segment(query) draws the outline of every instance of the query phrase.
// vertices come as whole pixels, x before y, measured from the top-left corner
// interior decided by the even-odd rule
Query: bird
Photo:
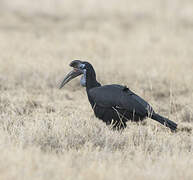
[[[85,86],[88,99],[96,117],[106,123],[106,125],[111,125],[112,129],[119,130],[124,130],[127,126],[126,122],[131,121],[138,122],[142,121],[147,118],[150,118],[156,121],[169,128],[172,132],[177,130],[177,124],[167,118],[160,115],[154,111],[151,105],[142,98],[136,94],[132,91],[126,86],[116,84],[106,85],[101,85],[97,80],[95,71],[93,67],[89,62],[85,61],[77,60],[73,60],[69,65],[74,69],[65,76],[59,88],[61,89],[66,84],[73,79],[81,75],[80,83],[84,88]]]

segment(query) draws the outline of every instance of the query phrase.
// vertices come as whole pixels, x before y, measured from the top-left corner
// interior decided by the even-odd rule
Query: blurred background
[[[98,78],[103,83],[109,83],[114,82],[131,85],[135,88],[144,89],[150,88],[160,82],[171,86],[171,83],[185,89],[189,88],[189,83],[192,79],[191,75],[193,62],[192,60],[193,54],[192,48],[193,42],[193,36],[192,32],[193,28],[193,2],[190,0],[151,0],[147,1],[139,0],[135,1],[125,0],[118,2],[115,0],[86,0],[82,1],[78,0],[36,0],[32,1],[28,0],[0,0],[0,59],[2,79],[12,79],[16,84],[33,82],[36,78],[44,80],[47,79],[51,86],[55,86],[56,84],[69,69],[68,64],[73,59],[78,59],[87,60],[93,64],[99,75]],[[149,85],[139,85],[144,82]],[[24,76],[29,78],[21,78]]]
[[[147,1],[139,0],[135,1],[125,0],[118,2],[115,0],[108,0],[104,1],[100,0],[36,0],[32,1],[28,0],[0,0],[0,56],[1,70],[2,74],[6,74],[4,78],[13,79],[14,74],[14,81],[28,75],[27,82],[33,81],[34,77],[40,79],[48,78],[50,83],[55,86],[56,82],[61,78],[60,74],[66,73],[69,69],[68,64],[73,59],[78,59],[87,60],[93,64],[99,75],[98,78],[104,83],[118,82],[124,84],[128,84],[135,87],[137,83],[142,88],[140,84],[145,81],[145,85],[152,81],[168,84],[174,83],[186,89],[192,79],[191,75],[193,62],[192,60],[193,54],[192,48],[193,42],[193,37],[192,33],[193,27],[193,2],[190,0],[151,0]],[[148,87],[152,88],[151,82]],[[24,83],[25,77],[22,81]]]
[[[192,55],[192,51],[189,47],[192,45],[193,11],[192,12],[193,2],[190,0],[158,0],[151,0],[147,2],[140,0],[135,1],[123,0],[119,2],[115,0],[109,0],[105,1],[99,0],[36,0],[32,1],[28,0],[0,0],[0,23],[1,51],[5,50],[7,45],[14,53],[24,51],[22,54],[31,53],[33,57],[40,49],[42,59],[46,58],[46,54],[50,56],[54,53],[61,58],[66,59],[83,58],[104,62],[103,60],[126,61],[131,59],[139,61],[154,60],[161,60],[167,58],[167,61],[175,61],[179,59],[187,61]],[[40,58],[39,53],[36,58]],[[44,52],[49,51],[49,53]]]

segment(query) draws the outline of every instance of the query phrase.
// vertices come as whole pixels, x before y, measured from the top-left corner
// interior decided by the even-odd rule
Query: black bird
[[[124,129],[128,120],[134,121],[136,122],[141,121],[148,117],[155,120],[169,128],[173,131],[177,129],[177,124],[166,118],[154,112],[153,108],[144,100],[129,89],[125,86],[118,85],[114,84],[101,86],[101,84],[96,80],[96,76],[95,71],[93,67],[90,63],[78,60],[75,60],[70,63],[70,66],[74,68],[70,73],[66,75],[60,87],[61,88],[67,83],[74,78],[80,75],[82,75],[80,82],[82,86],[86,87],[86,91],[88,96],[88,99],[91,105],[96,117],[102,120],[108,125],[112,125],[113,129],[118,129],[116,130]]]

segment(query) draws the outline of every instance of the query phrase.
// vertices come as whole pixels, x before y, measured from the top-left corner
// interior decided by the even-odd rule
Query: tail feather
[[[164,117],[159,115],[159,114],[154,113],[151,118],[166,126],[167,127],[168,127],[173,131],[175,131],[177,128],[177,124],[174,122]]]

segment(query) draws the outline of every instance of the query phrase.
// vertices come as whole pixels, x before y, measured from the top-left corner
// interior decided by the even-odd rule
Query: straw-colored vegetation
[[[137,179],[180,179],[193,179],[193,50],[193,18],[193,1],[169,0],[131,1],[127,0],[120,1],[110,0],[76,0],[60,1],[0,0],[0,7],[0,180],[29,180],[33,179],[38,180],[70,180]],[[103,123],[94,116],[87,99],[85,89],[80,86],[78,79],[72,81],[61,90],[57,88],[64,75],[71,70],[68,65],[72,59],[78,59],[89,60],[96,69],[98,80],[103,84],[116,83],[126,85],[149,102],[157,112],[171,119],[179,124],[179,129],[177,133],[172,133],[167,129],[149,118],[143,124],[128,123],[126,130],[121,133],[111,130]]]

